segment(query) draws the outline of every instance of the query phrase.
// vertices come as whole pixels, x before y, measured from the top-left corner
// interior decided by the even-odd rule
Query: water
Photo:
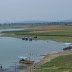
[[[24,56],[31,57],[31,60],[35,60],[33,61],[38,62],[39,61],[44,57],[40,55],[52,54],[50,53],[55,53],[63,51],[62,48],[64,47],[64,43],[61,43],[49,40],[48,42],[46,41],[39,40],[27,41],[22,40],[17,38],[5,37],[0,37],[0,64],[5,68],[7,68],[15,64],[16,63],[18,63],[18,56]]]
[[[7,67],[9,71],[9,69],[12,70],[10,69],[14,70],[15,68],[15,64],[19,66],[21,69],[23,67],[24,69],[24,66],[26,70],[26,66],[23,65],[23,66],[19,64],[18,63],[18,56],[23,56],[30,57],[30,59],[35,61],[35,63],[39,62],[42,58],[43,60],[43,56],[42,55],[50,54],[53,53],[62,52],[63,51],[62,48],[64,48],[65,44],[63,43],[52,41],[51,40],[47,41],[39,40],[27,41],[16,38],[6,37],[0,37],[0,65],[4,66],[3,67],[3,69],[7,69]],[[22,30],[24,29],[1,29],[0,32],[5,31],[11,31]]]
[[[0,29],[0,32],[5,31],[15,31],[24,30],[28,28],[23,28],[25,29]]]

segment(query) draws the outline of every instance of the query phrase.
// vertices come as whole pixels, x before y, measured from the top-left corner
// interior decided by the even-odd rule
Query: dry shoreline
[[[32,68],[33,70],[34,66],[39,66],[51,60],[52,59],[62,55],[67,55],[72,54],[72,51],[68,50],[69,51],[65,51],[52,54],[47,54],[40,62],[36,63],[37,64],[30,67],[31,68]],[[24,72],[24,70],[19,71],[22,72]]]
[[[66,51],[65,51],[52,54],[47,54],[41,61],[37,63],[37,65],[41,65],[51,60],[52,59],[62,55],[67,55],[72,54],[72,51],[68,51],[70,50]]]

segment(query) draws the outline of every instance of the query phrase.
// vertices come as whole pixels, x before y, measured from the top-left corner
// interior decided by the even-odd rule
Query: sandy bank
[[[41,61],[36,64],[37,67],[39,64],[39,66],[45,63],[58,56],[65,55],[67,55],[72,54],[72,51],[62,51],[64,52],[60,52],[52,54],[47,54]],[[29,67],[33,69],[34,68],[34,64],[32,67]],[[24,72],[22,69],[20,72]]]
[[[41,61],[37,63],[37,65],[41,65],[45,63],[58,56],[63,55],[67,55],[72,54],[72,51],[64,51],[62,52],[55,53],[53,54],[49,54],[44,57],[42,61],[41,59]]]

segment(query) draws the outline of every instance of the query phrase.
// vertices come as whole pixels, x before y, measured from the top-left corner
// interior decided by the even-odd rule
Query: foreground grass
[[[58,69],[46,69],[36,70],[32,72],[72,72],[72,69],[70,68],[62,68]]]
[[[60,56],[55,58],[48,62],[42,65],[42,68],[50,68],[55,67],[62,68],[60,67],[64,68],[68,67],[72,67],[72,55],[63,55],[65,56]]]
[[[31,72],[72,72],[72,55],[63,55],[65,56],[60,56],[55,58],[48,62],[44,64],[37,69]]]

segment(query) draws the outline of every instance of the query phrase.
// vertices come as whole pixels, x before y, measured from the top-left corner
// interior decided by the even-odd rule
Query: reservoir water
[[[53,40],[46,40],[48,41],[44,40],[38,40],[26,41],[18,38],[6,37],[0,37],[0,65],[2,65],[4,69],[5,69],[15,66],[15,64],[18,64],[19,66],[18,60],[18,56],[21,56],[30,57],[30,59],[35,61],[35,63],[39,62],[42,58],[43,59],[44,56],[43,55],[55,53],[64,51],[61,49],[64,48],[65,44],[66,43],[51,41]],[[11,31],[20,30],[24,30],[22,29],[4,29],[0,30],[0,32],[5,31]]]
[[[15,31],[24,30],[28,28],[23,28],[25,29],[0,29],[0,32],[5,31]]]
[[[40,61],[40,60],[44,57],[40,55],[52,54],[50,53],[55,53],[63,51],[62,48],[64,47],[64,43],[61,43],[49,40],[48,42],[46,41],[40,40],[26,41],[25,41],[21,39],[8,37],[0,37],[0,64],[5,68],[7,68],[11,66],[15,63],[18,63],[18,56],[22,56],[31,57],[30,59],[35,61],[36,62]]]

